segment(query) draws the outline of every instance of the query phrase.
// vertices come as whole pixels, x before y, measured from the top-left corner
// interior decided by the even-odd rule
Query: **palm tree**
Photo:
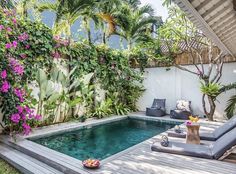
[[[228,101],[227,106],[225,110],[227,117],[229,118],[233,117],[234,114],[236,109],[236,95],[233,95]]]
[[[118,13],[119,9],[120,4],[121,6],[121,1],[119,0],[101,0],[98,4],[97,9],[98,11],[97,16],[99,16],[101,23],[100,22],[100,27],[101,27],[103,32],[102,39],[104,44],[106,44],[107,41],[106,40],[116,31],[116,27],[117,25],[114,18],[115,14]]]
[[[56,14],[56,19],[53,28],[54,34],[60,35],[63,34],[69,38],[71,38],[71,27],[78,18],[82,16],[85,12],[87,8],[88,8],[94,5],[95,0],[75,0],[71,1],[67,0],[58,0],[54,3],[40,3],[37,8],[41,12],[48,10],[54,11]]]
[[[106,43],[106,40],[109,35],[113,33],[115,29],[115,24],[112,15],[117,9],[117,7],[120,3],[120,0],[94,0],[94,2],[90,7],[86,9],[82,15],[83,15],[83,20],[84,28],[87,32],[87,37],[90,44],[91,42],[91,34],[90,23],[92,20],[97,28],[102,28],[103,34],[103,43]],[[108,29],[108,30],[106,29],[107,27]]]
[[[139,8],[140,4],[141,6],[141,1],[139,0],[122,0],[123,2],[128,4],[130,7],[130,8],[135,9]]]
[[[10,0],[1,0],[0,3],[0,7],[5,8],[13,8],[15,3],[14,1]]]
[[[115,17],[115,20],[118,26],[116,33],[118,35],[126,40],[128,44],[128,49],[131,49],[134,43],[136,42],[145,40],[150,33],[152,25],[157,23],[159,22],[155,16],[153,16],[154,12],[154,11],[150,5],[146,5],[141,7],[137,9],[130,8],[129,4],[125,3],[127,4],[123,4],[119,12]]]

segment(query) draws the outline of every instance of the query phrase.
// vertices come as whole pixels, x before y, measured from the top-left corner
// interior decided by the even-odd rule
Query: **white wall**
[[[171,109],[175,108],[176,100],[180,99],[184,99],[192,101],[192,106],[194,114],[203,115],[202,102],[202,95],[200,91],[200,85],[199,80],[197,76],[189,73],[190,72],[183,71],[177,68],[173,67],[168,71],[166,71],[166,68],[160,67],[156,68],[147,68],[144,75],[145,79],[144,82],[144,86],[146,90],[143,95],[137,103],[138,107],[141,111],[145,111],[146,107],[151,106],[154,98],[166,98],[166,106],[168,114]],[[223,74],[221,80],[220,79],[221,84],[227,84],[231,82],[236,82],[236,63],[225,63],[223,69]],[[216,111],[215,114],[215,118],[221,119],[225,118],[224,110],[226,105],[226,103],[230,96],[236,94],[236,90],[232,90],[222,94],[218,98]],[[195,67],[191,66],[185,66],[189,69],[195,70]],[[207,70],[208,65],[205,65],[205,69]]]

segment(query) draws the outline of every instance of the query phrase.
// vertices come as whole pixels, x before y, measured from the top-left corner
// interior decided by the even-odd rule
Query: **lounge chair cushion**
[[[181,110],[177,109],[175,110],[171,110],[170,113],[170,118],[177,119],[188,120],[190,115],[192,115],[191,112],[185,110]]]
[[[236,128],[235,128],[230,131],[226,133],[217,140],[212,146],[212,153],[215,159],[219,159],[223,154],[233,146],[236,145]]]
[[[160,152],[171,153],[175,154],[191,156],[204,158],[211,159],[213,158],[213,156],[209,147],[210,146],[200,145],[188,144],[176,142],[169,142],[169,143],[168,147],[163,147],[160,143],[160,141],[156,141],[151,147],[152,150],[155,151]]]
[[[185,138],[186,138],[186,132],[184,129],[181,133],[177,133],[173,130],[175,129],[171,129],[167,131],[169,137]],[[203,140],[212,141],[216,141],[216,138],[215,138],[213,133],[208,133],[202,132],[202,134],[200,130],[200,139]]]
[[[227,132],[236,127],[236,115],[233,117],[221,126],[214,131],[214,137],[217,139]]]
[[[200,139],[203,140],[212,141],[216,141],[217,139],[214,134],[215,133],[210,133],[202,132],[200,131],[199,135],[200,133]]]
[[[191,101],[182,100],[178,100],[176,105],[176,109],[179,110],[191,112],[191,107],[190,109]]]
[[[146,108],[146,114],[147,116],[151,116],[160,117],[165,115],[165,110],[164,110],[157,108]]]
[[[154,99],[152,106],[152,108],[156,108],[160,109],[165,110],[165,105],[166,99]]]

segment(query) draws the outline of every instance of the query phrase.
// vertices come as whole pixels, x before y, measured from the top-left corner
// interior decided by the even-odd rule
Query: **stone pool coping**
[[[77,130],[86,128],[90,128],[98,125],[105,124],[129,118],[144,120],[156,121],[174,123],[183,123],[183,121],[173,120],[169,118],[157,117],[150,117],[141,115],[129,114],[131,115],[119,116],[114,116],[107,118],[101,119],[95,120],[97,119],[87,121],[82,123],[80,122],[73,122],[65,123],[38,128],[34,129],[32,133],[28,136],[19,136],[16,141],[8,138],[5,142],[8,141],[7,143],[17,149],[39,160],[40,160],[62,172],[74,174],[83,173],[89,173],[95,170],[91,170],[85,169],[82,165],[82,161],[78,159],[71,157],[67,155],[48,148],[39,144],[30,141],[30,139],[45,137],[53,135]],[[156,136],[150,138],[140,143],[130,147],[107,158],[101,161],[101,168],[95,171],[102,170],[102,166],[107,163],[123,155],[128,153],[133,150],[135,150],[143,145],[151,145],[154,141]]]

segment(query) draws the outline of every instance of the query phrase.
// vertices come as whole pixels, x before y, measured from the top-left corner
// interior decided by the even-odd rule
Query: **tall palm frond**
[[[232,117],[233,117],[234,114],[236,110],[236,95],[234,95],[228,100],[226,109],[225,110],[226,114],[229,119]]]
[[[147,36],[153,29],[152,30],[152,25],[162,22],[157,20],[161,18],[158,18],[154,16],[153,17],[154,11],[150,5],[146,5],[141,7],[137,9],[131,9],[129,5],[125,4],[124,4],[119,11],[120,12],[116,14],[115,19],[119,29],[116,33],[118,35],[123,38],[127,40],[128,44],[128,48],[131,48],[134,42],[140,41],[146,38],[151,38]]]
[[[63,34],[69,37],[71,37],[71,27],[78,18],[83,16],[83,14],[86,10],[88,8],[92,6],[93,6],[96,1],[94,0],[74,0],[72,1],[68,0],[58,0],[54,3],[42,3],[38,5],[38,10],[42,12],[46,10],[50,10],[55,12],[56,16],[55,22],[53,28],[54,34],[58,34],[59,35]]]
[[[0,3],[0,7],[9,9],[13,8],[16,3],[14,0],[1,0]]]

